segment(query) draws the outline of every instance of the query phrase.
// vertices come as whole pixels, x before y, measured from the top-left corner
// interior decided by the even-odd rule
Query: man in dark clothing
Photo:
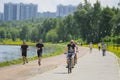
[[[72,41],[71,39],[70,44],[67,45],[67,64],[68,62],[69,57],[73,58],[72,59],[72,64],[74,64],[74,58],[76,50],[76,48],[74,47],[76,47],[73,40]]]
[[[23,41],[23,44],[21,46],[22,55],[23,59],[23,65],[26,63],[24,62],[28,63],[27,56],[28,45],[24,42],[26,41]]]
[[[41,40],[40,38],[39,43],[36,44],[37,51],[38,59],[38,63],[40,67],[41,64],[42,53],[43,51],[44,45],[42,43],[42,38]]]

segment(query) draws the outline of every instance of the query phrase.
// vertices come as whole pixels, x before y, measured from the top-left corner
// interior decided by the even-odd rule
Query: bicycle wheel
[[[74,65],[77,63],[77,59],[75,54],[74,61]]]
[[[68,64],[68,74],[72,72],[72,61],[73,60],[69,59]]]

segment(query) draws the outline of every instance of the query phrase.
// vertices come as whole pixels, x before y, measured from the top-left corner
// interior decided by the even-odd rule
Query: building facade
[[[60,4],[60,5],[57,6],[57,9],[56,16],[62,16],[63,17],[73,13],[76,9],[78,7],[70,5],[65,6]]]
[[[3,13],[0,13],[0,21],[3,21]]]
[[[63,17],[73,13],[76,9],[76,6],[68,5],[64,6],[66,5],[61,5],[61,4],[57,6],[57,8],[56,12],[49,12],[49,11],[41,13],[38,13],[38,6],[34,4],[30,3],[31,4],[25,4],[21,3],[17,4],[11,3],[5,3],[4,6],[4,21],[17,20],[22,20],[32,18],[41,18],[39,17],[51,18],[60,17],[58,16]]]
[[[36,18],[37,16],[37,14],[38,6],[34,4],[22,4],[24,3],[17,4],[9,3],[5,3],[4,6],[4,19],[5,21],[16,20],[22,20],[30,18]]]

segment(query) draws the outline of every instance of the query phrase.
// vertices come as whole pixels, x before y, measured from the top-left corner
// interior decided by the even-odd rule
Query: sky
[[[31,3],[39,5],[38,6],[38,12],[45,12],[46,11],[55,12],[58,4],[69,5],[69,4],[74,5],[78,5],[81,1],[83,4],[84,0],[0,0],[0,12],[3,12],[4,7],[4,3],[12,2],[13,3],[22,3],[20,2],[25,3]],[[114,7],[112,6],[118,7],[118,5],[117,5],[120,0],[98,0],[102,3],[100,4],[104,7],[107,6]],[[93,4],[97,1],[95,0],[87,0],[90,1],[91,4]]]

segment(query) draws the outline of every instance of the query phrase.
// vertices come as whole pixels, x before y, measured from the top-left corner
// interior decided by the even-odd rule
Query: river
[[[21,58],[21,53],[20,46],[6,45],[0,45],[0,62],[8,61],[15,60]],[[32,57],[37,55],[35,47],[31,46],[29,46],[29,49],[27,53],[27,57]],[[52,49],[46,48],[48,49],[44,49],[43,54],[47,54],[54,51],[54,49]]]

